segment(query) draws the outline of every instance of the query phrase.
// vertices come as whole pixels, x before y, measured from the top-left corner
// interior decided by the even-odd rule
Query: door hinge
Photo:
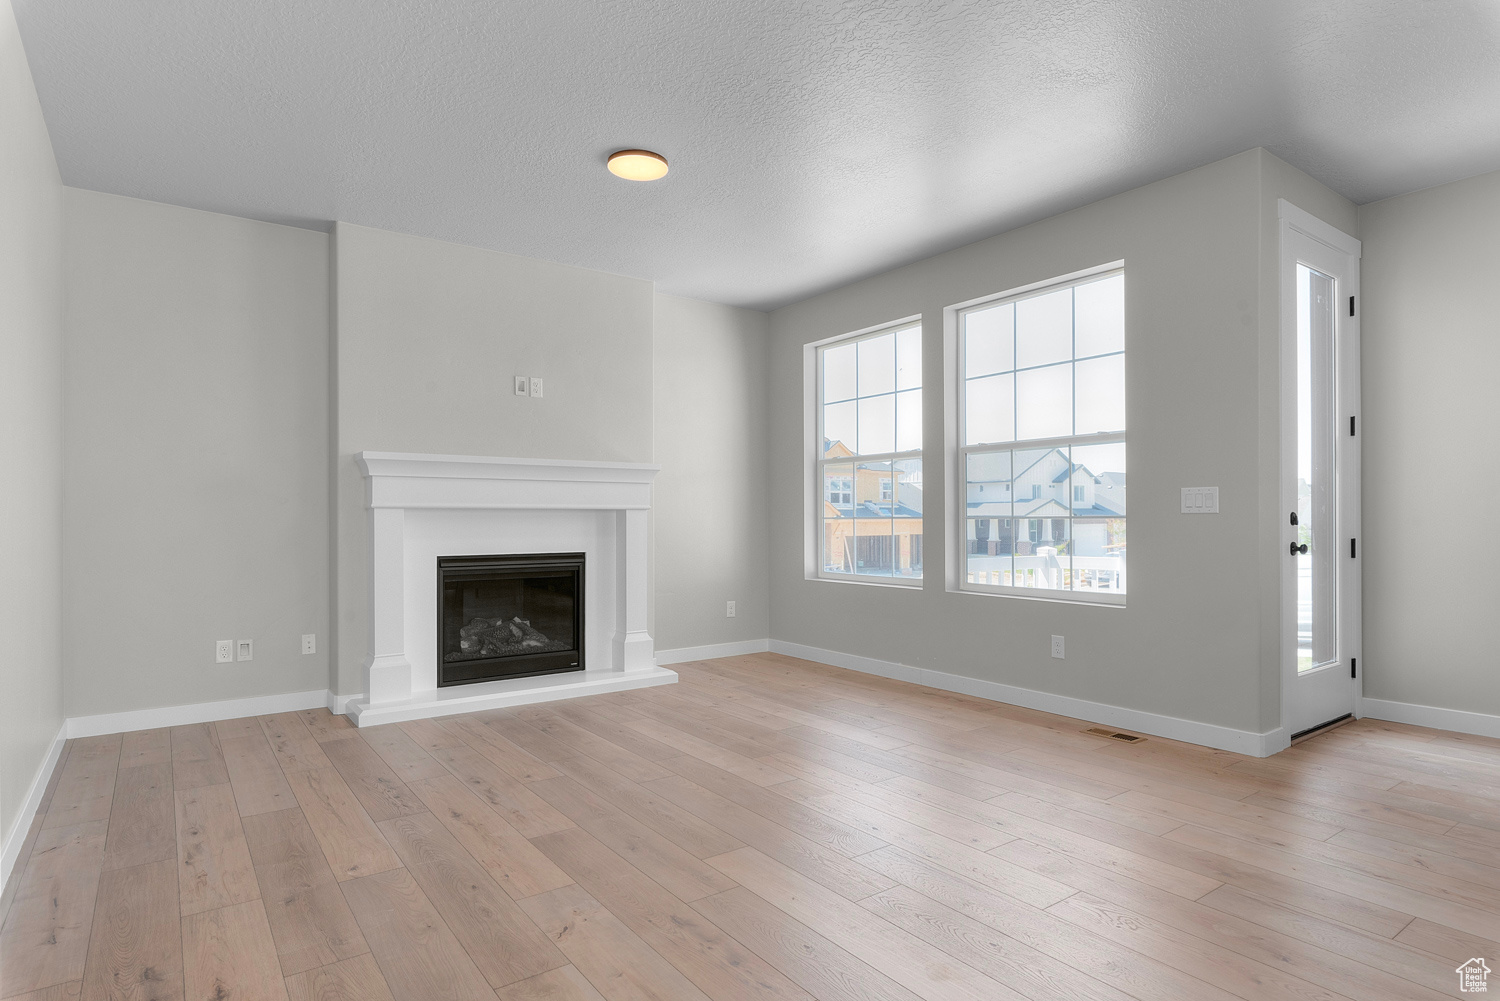
[[[1350,544],[1350,554],[1351,558],[1356,558],[1356,548],[1357,540],[1352,538],[1351,537]]]
[[[1355,315],[1355,297],[1351,295],[1349,298],[1349,316],[1352,317]]]
[[[1357,678],[1357,658],[1351,658],[1351,679]]]

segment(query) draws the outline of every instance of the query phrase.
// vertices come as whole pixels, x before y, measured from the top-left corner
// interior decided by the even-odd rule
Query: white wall
[[[0,458],[5,486],[0,489],[0,635],[5,641],[0,666],[0,836],[8,849],[26,833],[16,828],[19,812],[63,721],[60,589],[61,513],[63,434],[62,353],[63,317],[62,264],[62,184],[9,0],[0,0]],[[10,873],[0,871],[0,886]]]
[[[1266,297],[1266,283],[1275,281],[1275,199],[1283,194],[1348,229],[1353,207],[1258,149],[780,309],[771,315],[771,561],[772,633],[777,639],[1256,733],[1278,727],[1276,552],[1263,535],[1275,519],[1276,299]],[[1124,609],[946,591],[945,533],[950,491],[944,475],[944,419],[951,404],[944,387],[943,307],[1117,260],[1125,260],[1132,592]],[[918,590],[804,579],[804,493],[809,488],[802,386],[805,343],[916,314],[924,317],[925,526],[925,585]],[[1185,518],[1178,512],[1181,486],[1220,485],[1221,515]],[[1066,636],[1067,660],[1049,658],[1049,636]]]
[[[1494,293],[1500,273],[1500,174],[1496,172],[1362,206],[1358,215],[1363,248],[1363,474],[1365,642],[1364,693],[1368,698],[1500,715],[1500,656],[1496,653],[1494,619],[1500,604],[1500,534],[1488,506],[1500,497],[1500,462],[1496,462],[1496,373],[1500,371],[1500,319]]]
[[[662,467],[654,490],[655,586],[655,638],[658,651],[762,639],[770,636],[767,564],[768,512],[766,507],[768,318],[766,313],[659,294],[655,298],[655,412],[656,460]],[[725,601],[736,600],[736,618],[725,617]]]
[[[328,236],[323,233],[67,188],[66,456],[63,643],[67,675],[67,714],[74,716],[327,688],[327,438]],[[215,639],[254,639],[253,661],[215,665]],[[317,633],[324,642],[313,657],[299,653],[303,633]]]
[[[339,223],[335,229],[335,378],[333,467],[335,476],[337,665],[329,687],[344,695],[364,693],[368,641],[368,520],[363,479],[352,456],[363,450],[649,462],[653,454],[653,290],[650,282],[416,237]],[[546,386],[542,399],[514,396],[513,375],[541,376]]]

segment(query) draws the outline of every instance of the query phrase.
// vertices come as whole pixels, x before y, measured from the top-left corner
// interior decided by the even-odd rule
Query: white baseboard
[[[335,715],[345,715],[349,703],[355,701],[363,701],[366,697],[365,693],[345,695],[336,695],[330,690],[327,694],[327,708]]]
[[[1363,717],[1476,735],[1500,738],[1500,716],[1453,709],[1366,698],[1360,700],[1359,715]]]
[[[58,763],[67,738],[68,725],[65,719],[35,775],[17,816],[13,822],[10,831],[6,833],[0,853],[0,892],[2,894],[12,875],[22,846],[27,837],[47,786]]]
[[[659,666],[727,657],[769,652],[771,640],[765,639],[758,639],[655,651],[655,661]]]
[[[328,703],[329,695],[327,689],[131,711],[70,718],[67,722],[67,737],[76,738],[208,722],[322,707]]]
[[[1229,728],[968,677],[773,639],[769,644],[772,652],[889,678],[1149,734],[1263,758],[1288,746],[1283,729],[1260,733]]]

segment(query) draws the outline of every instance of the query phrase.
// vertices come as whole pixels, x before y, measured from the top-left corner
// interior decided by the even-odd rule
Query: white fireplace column
[[[675,682],[676,673],[654,665],[654,642],[648,630],[647,528],[652,483],[659,467],[641,464],[369,452],[355,456],[367,480],[367,501],[370,512],[370,616],[366,698],[349,704],[348,714],[361,726]],[[585,671],[437,688],[436,556],[572,550],[593,553],[585,567]]]

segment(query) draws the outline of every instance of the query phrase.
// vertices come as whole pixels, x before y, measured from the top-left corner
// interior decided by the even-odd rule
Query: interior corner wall
[[[352,456],[365,450],[611,461],[650,462],[653,456],[653,287],[651,282],[423,238],[340,223],[334,229],[334,441],[337,663],[334,692],[346,696],[363,694],[369,645],[368,582],[369,519],[363,478]],[[545,380],[541,399],[514,395],[512,378],[517,374]]]
[[[61,633],[61,518],[63,435],[63,272],[62,268],[63,186],[9,0],[0,0],[0,458],[7,486],[0,493],[0,634],[6,644],[0,663],[0,833],[7,860],[26,832],[16,828],[25,801],[39,774],[63,723],[63,670],[58,644]],[[0,887],[10,874],[0,870]]]
[[[765,482],[767,461],[768,315],[762,312],[659,294],[655,298],[655,459],[662,467],[653,493],[654,553],[654,624],[651,631],[659,651],[768,639],[769,635],[768,534]],[[727,618],[725,602],[736,601],[736,617]]]
[[[327,517],[326,484],[328,236],[324,233],[71,188],[66,189],[66,422],[63,572],[65,603],[62,630],[68,717],[326,689],[327,653],[301,654],[302,634],[327,635]],[[253,660],[216,665],[214,642],[253,639]]]
[[[1364,651],[1364,697],[1500,716],[1500,672],[1496,671],[1494,619],[1500,604],[1500,536],[1486,515],[1443,515],[1449,499],[1465,512],[1500,496],[1500,465],[1495,462],[1496,373],[1500,371],[1500,323],[1493,292],[1500,269],[1500,171],[1364,205],[1359,210],[1359,234],[1363,242],[1362,285]]]
[[[1275,554],[1263,548],[1264,406],[1277,390],[1263,385],[1268,332],[1262,317],[1263,240],[1267,162],[1258,149],[1203,167],[778,310],[771,315],[770,451],[772,635],[782,640],[1254,733],[1274,730],[1278,720],[1267,717],[1263,580]],[[1131,591],[1125,608],[947,591],[946,535],[952,486],[945,475],[944,423],[951,407],[944,381],[944,307],[1118,260],[1125,261],[1131,553]],[[804,493],[812,489],[803,400],[805,344],[915,314],[923,316],[925,491],[925,581],[919,589],[808,579],[804,563]],[[1186,518],[1180,514],[1180,487],[1219,485],[1221,514]],[[1049,636],[1066,636],[1067,660],[1049,658]]]

